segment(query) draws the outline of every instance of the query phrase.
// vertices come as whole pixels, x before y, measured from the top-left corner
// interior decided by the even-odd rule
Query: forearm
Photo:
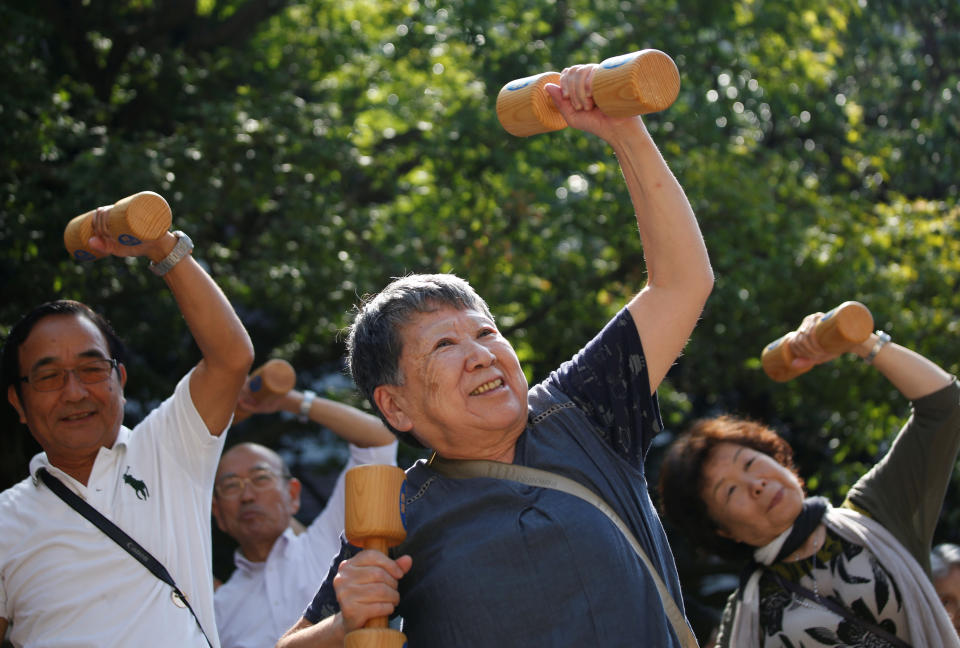
[[[344,645],[345,631],[340,614],[326,618],[315,625],[303,617],[276,642],[275,648],[338,648]]]
[[[326,427],[348,442],[360,447],[370,447],[388,445],[396,439],[378,417],[347,404],[321,397],[315,397],[311,403],[307,415],[309,420]],[[300,414],[304,396],[302,392],[292,389],[286,396],[281,404],[282,409],[291,413]]]
[[[655,389],[682,350],[700,315],[713,286],[713,274],[706,247],[693,211],[681,186],[669,168],[643,124],[638,118],[621,136],[610,142],[616,152],[636,214],[638,228],[644,251],[648,278],[646,286],[630,305],[650,366],[651,389]]]
[[[238,393],[244,383],[253,361],[253,347],[248,334],[225,295],[198,262],[188,255],[163,276],[202,355],[202,359],[191,379],[191,395],[210,432],[216,435],[223,430],[234,410]]]
[[[873,367],[880,371],[908,400],[915,400],[940,390],[952,381],[953,377],[935,363],[921,355],[891,341],[881,348],[872,362]],[[851,350],[862,358],[868,357],[878,340],[878,336],[874,333],[866,340]]]

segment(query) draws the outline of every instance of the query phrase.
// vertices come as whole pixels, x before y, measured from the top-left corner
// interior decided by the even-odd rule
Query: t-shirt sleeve
[[[303,617],[313,624],[318,623],[324,619],[335,614],[340,611],[332,581],[337,573],[340,563],[359,553],[360,549],[348,543],[341,537],[341,545],[339,553],[334,557],[325,579],[320,588],[304,612]]]
[[[165,456],[169,466],[176,466],[180,473],[180,478],[192,480],[203,493],[211,491],[219,459],[227,435],[214,436],[210,434],[191,397],[189,384],[193,369],[178,382],[173,394],[152,411],[134,428],[132,433],[149,438],[159,456]]]
[[[952,473],[960,442],[960,386],[955,379],[951,384],[934,393],[914,401],[912,414],[897,436],[887,454],[852,487],[847,497],[847,503],[867,513],[897,537],[928,572],[930,543],[938,521],[944,496]]]
[[[636,326],[628,310],[624,308],[605,326],[603,330],[572,358],[552,373],[548,380],[555,381],[559,389],[593,420],[599,433],[610,446],[635,466],[641,466],[654,436],[662,430],[662,424],[656,395],[650,393],[650,384],[645,356]]]

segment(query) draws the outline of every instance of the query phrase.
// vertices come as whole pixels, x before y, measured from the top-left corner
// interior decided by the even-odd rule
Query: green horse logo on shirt
[[[144,481],[136,478],[129,474],[130,467],[128,466],[123,478],[124,482],[131,486],[134,490],[138,498],[138,499],[145,500],[149,497],[149,491],[147,486]]]

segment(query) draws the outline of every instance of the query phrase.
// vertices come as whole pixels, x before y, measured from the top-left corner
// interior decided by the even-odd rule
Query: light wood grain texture
[[[250,390],[252,398],[259,403],[267,397],[285,394],[293,389],[296,383],[296,372],[290,363],[281,359],[271,359],[250,374]],[[251,416],[251,412],[243,409],[238,406],[234,414],[234,425]]]
[[[600,110],[613,117],[624,117],[661,111],[671,106],[679,94],[680,78],[676,64],[666,53],[654,49],[647,49],[603,60],[593,76],[593,98]],[[515,80],[505,85],[498,94],[496,105],[497,116],[503,127],[511,134],[521,137],[563,129],[568,125],[543,87],[548,83],[558,83],[560,76],[558,72],[545,72],[537,75]]]
[[[824,315],[814,328],[813,335],[822,348],[829,353],[845,353],[868,338],[873,330],[873,318],[868,308],[860,302],[848,301],[836,307]],[[790,366],[795,356],[786,343],[787,334],[767,345],[762,351],[761,362],[764,370],[771,379],[780,382],[788,381],[810,370],[812,366],[798,369]]]
[[[406,538],[405,521],[405,472],[397,466],[371,464],[358,466],[347,471],[345,482],[345,533],[348,541],[353,545],[386,553],[389,548],[398,544]],[[346,648],[402,648],[406,643],[406,638],[401,632],[388,628],[388,617],[378,617],[369,620],[362,629],[348,633],[345,642]]]
[[[110,235],[124,245],[135,246],[145,241],[157,239],[169,230],[172,220],[171,209],[163,197],[153,191],[145,191],[122,198],[109,208],[107,219],[107,227]],[[91,261],[102,257],[102,254],[87,246],[92,233],[93,218],[97,210],[91,210],[70,220],[64,231],[64,244],[69,254],[77,261]]]

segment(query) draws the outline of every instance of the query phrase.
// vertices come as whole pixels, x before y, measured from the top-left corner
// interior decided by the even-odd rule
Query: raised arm
[[[611,118],[596,109],[591,98],[591,82],[596,66],[577,66],[563,71],[559,87],[554,85],[546,86],[569,125],[599,136],[611,145],[618,159],[635,211],[646,262],[647,283],[627,305],[642,341],[649,371],[651,393],[655,391],[682,350],[694,328],[713,286],[713,273],[703,239],[692,209],[681,186],[668,167],[640,117]]]
[[[874,367],[879,371],[909,400],[914,400],[933,393],[943,388],[953,380],[953,376],[932,361],[916,352],[893,342],[886,342],[876,333],[872,333],[867,339],[852,348],[851,352],[862,358],[870,358]],[[791,334],[787,341],[796,357],[793,364],[800,367],[827,362],[842,354],[825,352],[817,342],[814,333],[814,329],[824,313],[814,313],[807,316],[799,328]]]
[[[952,376],[935,363],[918,353],[893,342],[882,346],[871,363],[879,371],[909,400],[914,400],[933,393],[943,388],[953,380]],[[854,348],[853,352],[862,358],[867,357],[880,339],[875,332],[863,343]]]
[[[253,348],[250,338],[231,305],[217,284],[191,255],[187,255],[162,276],[169,288],[203,356],[190,378],[191,396],[210,433],[218,437],[226,428],[235,409],[238,395],[253,361]],[[172,251],[178,240],[170,231],[155,241],[148,241],[133,247],[123,246],[105,234],[105,229],[96,218],[94,228],[95,235],[90,242],[91,246],[101,251],[119,256],[146,256],[156,263],[162,261]]]
[[[306,415],[309,420],[326,427],[348,442],[362,448],[388,445],[396,439],[378,417],[347,404],[321,397],[313,397],[306,405]],[[265,398],[258,402],[250,397],[248,385],[241,391],[240,402],[244,409],[261,414],[282,411],[300,415],[306,399],[305,393],[294,389],[284,394]]]

